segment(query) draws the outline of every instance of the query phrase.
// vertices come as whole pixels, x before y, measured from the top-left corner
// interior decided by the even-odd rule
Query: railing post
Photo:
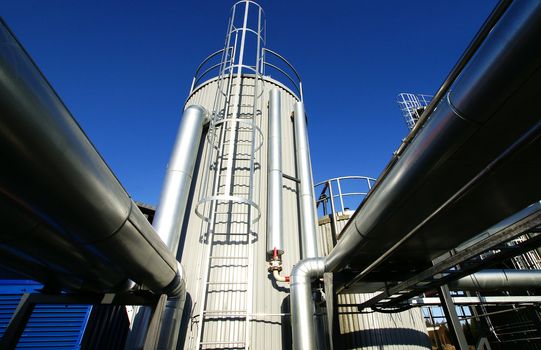
[[[336,179],[339,193],[339,198],[341,206],[342,212],[346,211],[345,210],[345,208],[343,198],[341,187],[340,180],[340,178],[338,178]]]
[[[332,180],[328,180],[327,183],[329,190],[330,195],[331,215],[331,223],[333,247],[336,245],[337,241],[337,237],[338,233],[336,219],[336,212],[334,202],[334,196],[332,188]]]

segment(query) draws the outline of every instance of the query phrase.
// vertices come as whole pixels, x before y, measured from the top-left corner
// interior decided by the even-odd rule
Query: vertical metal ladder
[[[248,349],[249,342],[252,287],[252,222],[253,222],[251,205],[241,200],[250,197],[253,185],[253,170],[250,164],[255,162],[255,156],[252,152],[254,143],[251,124],[254,119],[253,112],[243,113],[244,108],[251,107],[252,103],[245,105],[246,100],[255,97],[240,95],[239,103],[230,108],[234,111],[222,119],[216,160],[214,164],[215,180],[207,235],[203,238],[207,244],[207,264],[203,271],[199,312],[199,349]],[[239,85],[232,88],[238,89]]]
[[[261,115],[261,99],[263,95],[262,73],[263,15],[259,5],[246,1],[234,5],[227,35],[211,122],[209,129],[205,172],[202,185],[202,194],[195,213],[208,223],[202,232],[200,241],[207,245],[205,255],[202,259],[200,282],[194,323],[197,327],[196,349],[249,349],[250,344],[253,285],[253,225],[260,217],[258,205],[254,202],[254,189],[255,173],[258,172],[256,156],[263,143],[263,136],[258,126],[258,122]],[[256,6],[258,27],[253,33],[257,33],[257,51],[254,65],[244,62],[246,34],[250,31],[248,27],[249,6]],[[242,16],[242,26],[237,29],[235,17],[237,9]],[[246,75],[247,69],[251,72],[250,76]]]

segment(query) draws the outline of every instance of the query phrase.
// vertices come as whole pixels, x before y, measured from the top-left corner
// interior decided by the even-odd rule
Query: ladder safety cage
[[[206,245],[205,252],[201,258],[202,267],[198,292],[200,296],[193,319],[198,331],[193,349],[213,349],[217,348],[246,349],[250,347],[253,277],[253,250],[254,234],[252,225],[262,216],[254,194],[254,183],[259,173],[258,153],[264,143],[263,134],[259,126],[262,113],[262,99],[264,91],[263,70],[263,48],[265,44],[265,25],[264,12],[258,4],[250,0],[237,2],[232,8],[224,48],[208,56],[197,69],[192,82],[190,96],[202,85],[201,81],[218,70],[215,80],[216,89],[206,141],[207,145],[199,199],[194,212],[204,221],[200,240]],[[221,61],[216,63],[219,56]]]

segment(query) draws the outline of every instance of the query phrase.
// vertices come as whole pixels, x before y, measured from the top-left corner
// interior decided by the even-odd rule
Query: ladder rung
[[[217,265],[213,265],[209,267],[211,268],[232,267],[245,267],[249,266],[246,262],[235,259],[235,261],[227,261],[213,262],[213,264],[219,264]],[[224,260],[226,259],[222,259],[220,260]]]
[[[247,260],[248,258],[249,257],[232,256],[213,256],[209,258],[212,259],[242,259]]]
[[[204,318],[206,322],[246,322],[248,317],[244,314],[229,314],[227,315],[206,315]],[[226,319],[230,319],[231,320],[226,320]]]
[[[204,313],[205,314],[227,315],[232,315],[236,316],[244,314],[247,314],[247,310],[205,310]]]
[[[248,233],[213,233],[214,236],[244,236],[248,235]]]
[[[218,282],[207,282],[207,285],[218,285],[222,284],[223,285],[240,284],[247,284],[249,283],[244,281],[242,282],[227,282],[222,281]]]
[[[239,345],[243,345],[247,343],[244,341],[207,341],[205,342],[200,342],[200,345]]]
[[[238,175],[237,174],[233,175],[234,177],[243,178],[249,178],[252,176],[250,175]],[[227,174],[219,174],[220,177],[223,177],[229,175]]]

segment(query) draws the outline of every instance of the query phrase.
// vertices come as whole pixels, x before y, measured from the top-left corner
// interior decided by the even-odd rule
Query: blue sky
[[[164,173],[194,69],[205,56],[223,46],[228,13],[233,1],[212,0],[160,1],[74,1],[70,0],[36,1],[20,0],[2,4],[2,16],[29,52],[133,198],[152,204],[157,203]],[[497,2],[493,0],[387,1],[296,1],[260,1],[267,15],[267,47],[279,52],[295,65],[303,79],[315,181],[345,175],[378,176],[407,132],[395,99],[399,91],[434,94]]]

